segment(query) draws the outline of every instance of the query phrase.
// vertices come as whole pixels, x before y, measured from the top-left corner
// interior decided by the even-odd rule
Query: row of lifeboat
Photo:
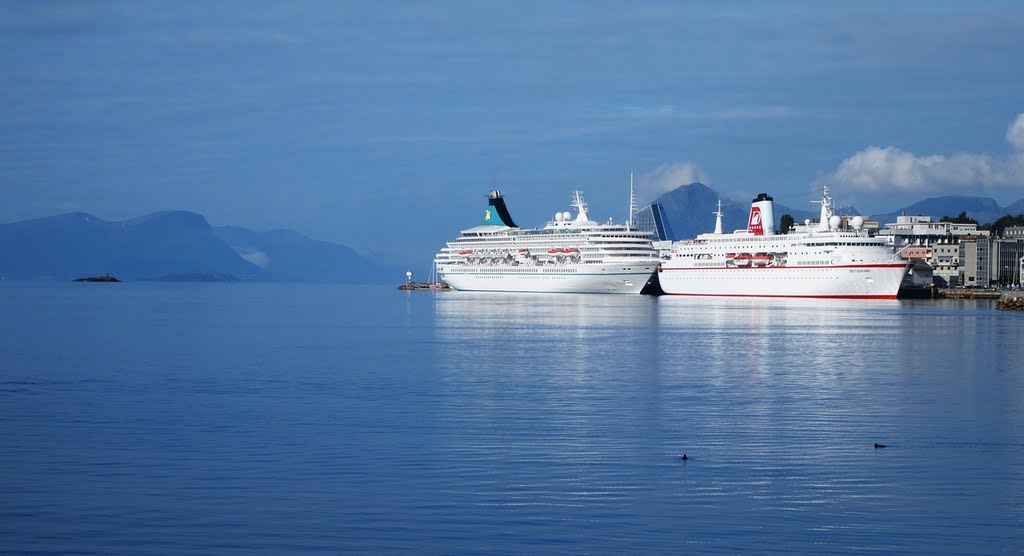
[[[755,266],[760,267],[767,266],[773,262],[774,258],[774,254],[766,253],[726,253],[726,265],[730,264],[741,267],[746,267]]]

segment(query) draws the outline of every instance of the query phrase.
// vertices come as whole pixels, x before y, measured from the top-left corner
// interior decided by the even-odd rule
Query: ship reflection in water
[[[959,306],[899,300],[730,299],[665,297],[472,295],[460,292],[435,298],[436,334],[443,395],[459,402],[448,405],[442,420],[451,426],[439,439],[440,449],[474,462],[456,490],[458,501],[485,512],[498,508],[523,521],[561,515],[565,523],[594,523],[594,538],[576,547],[615,546],[614,538],[629,538],[637,551],[689,544],[747,550],[767,543],[809,553],[845,547],[904,553],[939,553],[954,546],[993,549],[1013,542],[1012,521],[1024,517],[1011,494],[1024,488],[1024,449],[999,414],[1020,425],[1022,378],[998,372],[996,359],[1024,356],[1011,331],[992,322],[990,313],[966,312]],[[967,520],[981,529],[969,533],[946,526]],[[557,539],[559,527],[550,522],[542,532]],[[958,462],[954,468],[945,463],[953,452]],[[874,451],[878,442],[890,446],[885,452]]]

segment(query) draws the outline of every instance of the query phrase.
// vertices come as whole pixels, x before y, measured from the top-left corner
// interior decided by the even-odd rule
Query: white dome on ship
[[[829,225],[831,229],[838,229],[842,221],[841,217],[833,215],[829,220]]]
[[[572,218],[571,212],[566,211],[562,213],[562,217],[564,221],[570,221]]]
[[[851,225],[855,230],[859,230],[863,227],[864,223],[864,218],[861,216],[855,216],[851,221]]]

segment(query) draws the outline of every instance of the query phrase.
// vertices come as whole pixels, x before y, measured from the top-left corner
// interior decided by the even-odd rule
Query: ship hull
[[[788,267],[746,267],[696,268],[663,266],[659,271],[659,280],[663,293],[671,295],[694,296],[807,298],[895,299],[907,267],[903,262],[882,264]]]
[[[520,293],[589,293],[612,294],[639,294],[653,274],[653,267],[640,271],[624,271],[622,265],[602,265],[588,264],[559,267],[465,268],[449,270],[439,269],[439,275],[454,290]]]

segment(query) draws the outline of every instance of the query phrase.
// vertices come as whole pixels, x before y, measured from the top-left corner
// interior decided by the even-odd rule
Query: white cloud
[[[698,182],[708,185],[712,183],[710,176],[693,163],[689,162],[680,163],[662,164],[651,171],[637,176],[635,182],[638,198],[652,200],[664,193],[680,186]]]
[[[1019,151],[1024,151],[1024,113],[1018,115],[1014,121],[1009,127],[1005,138]]]
[[[885,147],[871,146],[844,160],[835,171],[823,177],[819,182],[857,190],[877,191],[894,189],[908,191],[941,190],[973,191],[980,187],[1024,187],[1024,113],[1018,115],[1007,131],[1006,138],[1015,147],[1015,152],[1003,157],[973,153],[957,153],[949,156],[936,154],[919,156],[892,146]]]

